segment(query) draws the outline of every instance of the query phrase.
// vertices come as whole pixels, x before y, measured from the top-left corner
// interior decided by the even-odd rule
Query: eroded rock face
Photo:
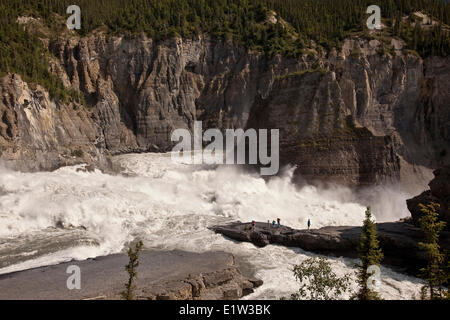
[[[170,142],[171,133],[178,128],[193,129],[194,120],[203,119],[211,127],[241,127],[245,125],[245,119],[256,93],[260,76],[259,55],[249,55],[246,50],[231,43],[216,43],[202,37],[195,40],[172,39],[160,43],[156,43],[144,36],[133,39],[118,37],[109,39],[101,35],[93,35],[87,38],[75,39],[49,44],[57,59],[54,63],[55,71],[71,86],[85,93],[98,114],[99,123],[104,130],[106,145],[114,154],[135,150],[147,151],[152,150],[169,151],[175,143]]]
[[[172,280],[155,285],[149,287],[140,291],[140,298],[151,300],[230,300],[242,298],[244,296],[253,293],[255,288],[263,284],[261,280],[244,277],[234,265],[233,266],[209,273],[195,275],[191,275],[185,279],[179,280]]]
[[[2,163],[23,170],[51,170],[63,166],[83,162],[101,165],[106,164],[104,139],[102,129],[98,124],[94,115],[91,111],[74,104],[65,105],[60,103],[56,103],[49,98],[48,92],[39,86],[33,89],[17,75],[10,75],[0,79],[0,154]]]
[[[369,185],[377,183],[398,181],[400,177],[400,161],[395,151],[391,136],[375,136],[371,131],[364,127],[355,127],[353,116],[346,107],[341,90],[336,80],[334,72],[323,74],[317,72],[297,75],[293,75],[275,82],[268,98],[258,100],[253,107],[248,127],[280,129],[280,157],[283,164],[293,164],[297,166],[296,173],[310,180],[314,179],[350,185]]]
[[[384,55],[378,53],[379,41],[346,40],[341,51],[304,56],[296,60],[276,56],[269,60],[262,54],[250,51],[229,41],[214,41],[203,35],[190,40],[177,38],[156,42],[143,35],[130,39],[122,37],[108,37],[101,33],[95,33],[87,37],[80,38],[74,35],[48,42],[49,49],[56,56],[51,61],[52,71],[62,79],[65,84],[83,92],[92,110],[71,111],[75,106],[57,104],[60,111],[70,115],[71,123],[63,122],[57,128],[67,137],[73,129],[88,139],[83,141],[83,150],[96,149],[100,154],[142,151],[166,151],[172,149],[171,134],[177,128],[193,129],[194,120],[203,120],[203,128],[277,128],[281,130],[281,164],[291,163],[298,166],[297,172],[309,178],[356,185],[398,180],[423,167],[432,168],[449,162],[450,154],[449,115],[450,88],[450,58],[433,57],[425,60],[402,53],[402,43],[396,39],[394,52]],[[34,158],[32,169],[54,167],[56,162],[41,158],[37,149],[31,151],[31,156],[21,151],[14,153],[11,149],[26,150],[25,141],[16,139],[28,131],[25,125],[14,125],[13,113],[25,108],[10,91],[15,87],[6,85],[15,76],[9,75],[2,81],[2,116],[0,121],[3,158],[22,160]],[[60,139],[46,149],[59,156],[62,149],[69,149],[70,140]],[[39,142],[40,134],[30,133],[30,138]],[[42,89],[28,89],[29,95],[38,94]],[[46,100],[40,103],[50,108],[53,102]],[[361,55],[351,54],[358,45]],[[39,117],[33,117],[35,122],[44,121]]]
[[[440,220],[445,221],[447,230],[450,230],[450,165],[436,170],[434,172],[435,177],[429,184],[430,189],[411,199],[407,200],[407,205],[415,224],[419,226],[419,220],[423,215],[419,204],[428,205],[426,204],[435,203],[439,204],[438,212]]]

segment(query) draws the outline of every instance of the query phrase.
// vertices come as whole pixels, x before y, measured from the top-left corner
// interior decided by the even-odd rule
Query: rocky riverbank
[[[237,299],[252,293],[254,289],[262,284],[261,280],[250,278],[243,276],[236,265],[233,255],[223,252],[192,253],[180,251],[158,252],[141,252],[135,291],[137,299],[164,300],[190,300],[212,299],[216,300],[227,299]],[[37,299],[41,300],[54,299],[120,299],[120,294],[127,280],[127,274],[124,267],[128,262],[128,257],[124,254],[116,254],[83,261],[74,261],[61,264],[2,275],[0,275],[0,299]],[[76,265],[80,267],[81,273],[81,289],[68,290],[66,284],[67,280],[70,275],[65,272],[70,265]]]
[[[234,240],[250,242],[260,247],[270,244],[276,244],[291,247],[297,247],[307,251],[336,256],[341,256],[353,258],[357,257],[356,249],[359,243],[361,231],[361,227],[347,226],[329,227],[307,230],[298,230],[283,226],[279,228],[270,226],[266,223],[256,223],[254,230],[248,230],[252,224],[238,222],[233,224],[212,227],[212,230]],[[406,222],[395,222],[393,223],[377,223],[377,234],[385,256],[383,263],[395,267],[401,271],[416,275],[418,268],[425,264],[425,256],[418,246],[418,242],[424,239],[419,229],[413,225]],[[441,237],[441,247],[450,249],[450,232],[442,232]]]

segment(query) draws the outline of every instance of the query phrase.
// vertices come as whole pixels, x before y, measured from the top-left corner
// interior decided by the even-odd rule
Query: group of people
[[[277,222],[275,224],[275,220],[272,221],[272,225],[268,219],[268,224],[269,228],[272,227],[280,228],[281,227],[280,222],[280,218],[277,218]],[[307,225],[309,231],[311,224],[311,222],[309,218],[308,218]]]
[[[274,219],[272,222],[272,224],[270,224],[270,220],[268,220],[268,224],[269,228],[272,227],[280,228],[281,226],[280,222],[280,218],[277,218],[277,222],[276,223]]]
[[[252,220],[251,225],[249,228],[247,225],[244,227],[244,230],[248,231],[249,230],[255,230],[256,226],[256,221]]]
[[[281,226],[280,222],[280,218],[277,218],[277,221],[273,220],[271,224],[269,220],[267,221],[268,225],[269,228],[273,227],[274,228],[280,228]],[[245,226],[244,229],[245,230],[255,230],[256,226],[256,221],[252,220],[251,225],[250,227]]]
[[[277,221],[273,220],[271,224],[269,219],[267,222],[269,229],[272,228],[280,228],[281,226],[280,222],[280,218],[277,218]],[[250,230],[254,230],[256,226],[256,221],[252,220]],[[309,218],[308,218],[307,225],[309,231],[311,224],[311,222]]]

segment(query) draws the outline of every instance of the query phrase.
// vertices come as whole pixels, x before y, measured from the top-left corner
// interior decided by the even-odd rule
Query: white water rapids
[[[235,166],[207,167],[178,164],[172,162],[169,154],[131,154],[117,157],[127,175],[112,176],[99,172],[85,172],[76,170],[84,166],[63,167],[53,172],[22,173],[0,168],[0,274],[77,259],[83,259],[120,252],[135,238],[142,239],[147,249],[176,249],[200,252],[212,250],[221,250],[233,253],[245,268],[264,281],[264,285],[246,299],[276,299],[294,292],[298,287],[291,270],[292,266],[315,254],[298,249],[270,245],[264,248],[257,248],[249,243],[237,243],[211,231],[207,227],[234,221],[266,221],[281,218],[281,223],[296,228],[304,229],[309,218],[314,228],[330,225],[361,225],[365,209],[360,203],[365,200],[379,221],[394,221],[407,215],[405,200],[409,195],[393,188],[381,187],[360,194],[358,200],[350,190],[340,187],[321,189],[311,186],[297,187],[291,183],[293,169],[287,169],[283,175],[266,180],[255,174],[246,172]],[[400,274],[383,267],[380,294],[386,299],[410,299],[419,296],[421,283],[418,279]],[[329,257],[337,274],[353,273],[355,260]]]

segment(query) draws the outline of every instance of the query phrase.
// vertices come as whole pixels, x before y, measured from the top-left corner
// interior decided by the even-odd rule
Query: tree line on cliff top
[[[81,8],[82,21],[81,29],[77,31],[80,35],[85,35],[99,27],[106,26],[110,33],[131,36],[144,32],[153,39],[159,40],[175,36],[192,37],[201,33],[207,33],[216,38],[230,39],[251,49],[263,52],[270,56],[281,54],[290,57],[298,57],[314,42],[325,49],[340,47],[343,38],[354,35],[367,36],[366,18],[366,9],[369,5],[378,4],[382,10],[383,23],[387,26],[381,36],[399,36],[405,40],[409,49],[413,50],[423,57],[434,55],[447,56],[450,52],[450,37],[447,29],[439,24],[425,29],[413,26],[410,20],[404,18],[419,10],[446,24],[450,24],[450,5],[438,0],[253,0],[76,0],[0,0],[0,74],[7,72],[15,72],[24,76],[25,80],[42,84],[50,90],[51,94],[64,98],[73,94],[65,91],[59,80],[49,72],[46,56],[48,52],[35,35],[30,34],[16,22],[18,16],[33,16],[41,19],[50,29],[62,21],[55,20],[55,13],[63,17],[67,17],[66,10],[69,5],[76,4]],[[268,22],[267,19],[271,12],[277,12],[277,23]]]

